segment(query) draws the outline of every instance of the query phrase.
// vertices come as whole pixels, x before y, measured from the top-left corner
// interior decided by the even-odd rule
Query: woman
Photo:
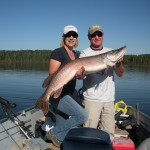
[[[76,83],[76,79],[75,78],[80,78],[85,70],[83,70],[82,69],[77,72],[76,77],[66,84],[63,88],[61,94],[58,98],[54,98],[57,93],[58,92],[55,93],[53,97],[50,98],[50,102],[52,107],[56,108],[61,111],[68,115],[70,117],[67,119],[65,119],[61,116],[56,114],[56,122],[53,127],[50,128],[51,124],[52,123],[46,122],[45,122],[42,128],[46,131],[47,131],[47,138],[48,138],[52,141],[54,145],[59,147],[61,143],[65,137],[67,133],[71,128],[81,125],[85,122],[87,118],[87,114],[83,108],[73,99],[73,95],[75,90]],[[61,43],[61,47],[54,50],[51,55],[49,63],[49,75],[51,76],[61,67],[65,64],[79,57],[79,54],[74,51],[73,48],[78,46],[78,32],[76,27],[71,25],[69,25],[64,27],[64,31],[62,37]]]

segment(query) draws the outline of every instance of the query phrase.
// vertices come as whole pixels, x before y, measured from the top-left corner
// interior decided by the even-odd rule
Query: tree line
[[[0,53],[0,62],[47,62],[49,59],[51,52],[51,50],[23,50],[13,51],[1,50]]]
[[[50,56],[52,51],[50,50],[19,50],[15,51],[7,50],[0,50],[0,63],[4,63],[21,62],[27,62],[31,63],[35,62],[44,63],[48,63],[49,61]],[[125,55],[124,58],[124,62],[122,62],[126,65],[146,65],[146,66],[150,65],[150,54],[143,54],[139,55]],[[78,52],[80,52],[79,50]]]
[[[149,66],[150,64],[150,54],[142,54],[140,55],[125,55],[124,60],[124,64],[131,65],[140,65]]]

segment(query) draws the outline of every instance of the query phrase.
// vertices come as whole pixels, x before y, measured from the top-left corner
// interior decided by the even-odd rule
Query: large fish
[[[47,83],[48,81],[48,86],[44,93],[42,95],[37,101],[35,105],[35,108],[39,108],[42,109],[43,113],[46,114],[48,113],[49,107],[49,99],[54,93],[59,91],[67,83],[74,78],[76,74],[79,69],[84,68],[84,72],[85,74],[89,74],[95,72],[106,69],[110,66],[114,66],[118,60],[124,56],[125,52],[126,46],[125,46],[115,50],[114,50],[101,54],[95,56],[91,56],[87,57],[79,58],[70,62],[65,65],[53,76],[51,80],[50,81],[48,77],[46,80]]]

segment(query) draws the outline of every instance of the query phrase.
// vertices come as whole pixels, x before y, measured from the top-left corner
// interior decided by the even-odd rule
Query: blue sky
[[[87,33],[89,26],[95,23],[102,25],[104,30],[104,46],[109,47],[115,49],[125,45],[127,45],[127,54],[150,54],[150,0],[87,0],[45,0],[0,0],[0,50],[22,50],[29,49],[33,50],[40,49],[48,49],[52,50],[58,47],[60,42],[64,26],[71,24],[77,26],[79,33],[79,46],[75,49],[82,50],[89,46],[89,41],[87,37]]]

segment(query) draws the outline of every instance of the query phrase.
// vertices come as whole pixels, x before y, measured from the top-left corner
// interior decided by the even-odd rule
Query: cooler
[[[132,140],[128,138],[120,137],[115,137],[112,144],[113,144],[113,150],[136,150],[135,147],[135,146]]]

